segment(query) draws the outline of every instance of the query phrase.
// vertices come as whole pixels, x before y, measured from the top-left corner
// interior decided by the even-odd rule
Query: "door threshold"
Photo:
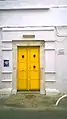
[[[22,93],[23,94],[40,94],[40,91],[26,91],[20,90],[16,92],[20,94]]]

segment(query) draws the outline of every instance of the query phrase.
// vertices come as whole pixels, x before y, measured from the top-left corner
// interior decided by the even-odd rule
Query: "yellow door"
[[[17,89],[20,90],[39,90],[40,88],[40,47],[19,47],[18,50],[18,74]]]
[[[18,68],[18,76],[17,89],[19,90],[23,90],[21,89],[26,90],[28,89],[27,84],[27,76],[28,78],[27,73],[27,49],[24,47],[18,47],[18,66],[17,64]]]
[[[40,58],[39,53],[40,55],[39,51],[39,47],[29,47],[28,50],[28,73],[29,85],[29,89],[32,90],[39,90],[40,88]]]

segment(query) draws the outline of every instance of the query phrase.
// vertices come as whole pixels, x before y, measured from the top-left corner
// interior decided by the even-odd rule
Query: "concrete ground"
[[[56,104],[57,99],[59,98],[61,94],[59,94],[55,96],[48,96],[37,94],[27,94],[19,93],[15,95],[12,95],[6,98],[2,97],[0,99],[0,119],[67,119],[67,98],[61,101],[61,102],[56,108],[55,102]]]
[[[60,111],[39,111],[25,110],[17,110],[9,109],[11,110],[6,109],[8,110],[0,110],[0,119],[67,119],[67,111],[62,111],[64,110]]]

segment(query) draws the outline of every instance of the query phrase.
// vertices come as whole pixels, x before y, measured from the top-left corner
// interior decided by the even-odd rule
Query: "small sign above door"
[[[23,38],[35,38],[35,35],[23,35]]]

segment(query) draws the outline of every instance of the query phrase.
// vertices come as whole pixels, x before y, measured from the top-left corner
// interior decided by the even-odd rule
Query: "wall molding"
[[[2,43],[12,43],[12,39],[11,41],[7,40],[2,40]]]
[[[55,51],[55,49],[53,47],[52,49],[48,48],[49,49],[45,48],[44,47],[44,52],[45,50],[48,51]]]
[[[12,32],[17,31],[54,31],[55,28],[50,26],[14,26],[16,27],[12,26],[12,27],[9,26],[5,27],[2,27],[2,31],[9,31],[7,32],[14,31]]]
[[[47,82],[56,82],[56,80],[44,80]]]
[[[2,71],[2,74],[12,74],[12,71]]]
[[[2,51],[12,51],[12,48],[2,48]]]
[[[50,71],[44,71],[45,74],[56,74],[56,72],[54,71],[50,72],[52,71],[48,72]]]
[[[2,79],[4,80],[0,80],[3,82],[12,82],[12,79]]]

